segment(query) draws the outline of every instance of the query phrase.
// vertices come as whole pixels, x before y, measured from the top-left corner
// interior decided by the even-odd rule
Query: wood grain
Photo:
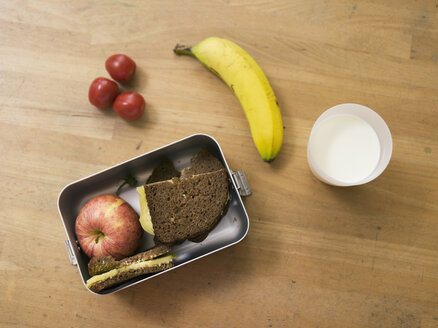
[[[433,0],[405,1],[298,0],[294,1],[116,1],[1,1],[0,8],[0,197],[0,327],[145,327],[438,327],[438,4]],[[64,245],[65,234],[56,206],[58,193],[67,183],[194,133],[209,133],[219,141],[232,168],[245,170],[254,195],[244,200],[251,222],[249,234],[242,243],[141,284],[107,297],[95,297],[84,288],[76,268],[69,264]],[[342,189],[325,185],[314,178],[307,167],[306,146],[312,124],[325,109],[349,101],[372,107],[387,121],[393,135],[394,151],[390,164],[382,176],[365,186]],[[213,34],[233,40],[250,52],[267,74],[280,103],[285,127],[284,145],[278,158],[270,166],[261,160],[250,138],[248,125],[236,98],[221,81],[190,57],[177,57],[171,52],[176,43],[193,44]],[[139,68],[135,78],[126,88],[142,93],[148,105],[144,118],[130,124],[111,113],[94,109],[87,101],[88,84],[97,76],[107,76],[103,63],[110,54],[122,52],[133,57]]]

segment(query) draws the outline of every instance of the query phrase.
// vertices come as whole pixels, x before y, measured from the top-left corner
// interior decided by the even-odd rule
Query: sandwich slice
[[[189,168],[183,169],[181,176],[184,178],[199,174],[217,171],[224,168],[221,162],[212,154],[206,149],[203,149],[191,158],[191,165]]]
[[[138,262],[145,261],[153,259],[170,252],[171,247],[166,245],[160,245],[146,251],[121,260],[116,260],[111,256],[92,257],[88,264],[88,269],[90,276],[93,276],[110,271],[110,270]]]
[[[222,168],[212,172],[197,174],[149,184],[137,188],[139,193],[141,210],[141,222],[143,227],[148,233],[153,234],[156,242],[169,245],[181,243],[187,239],[195,239],[209,232],[223,216],[226,212],[229,199],[228,180],[226,169]]]
[[[164,232],[160,231],[154,240],[163,243],[178,243],[187,239],[194,242],[200,242],[204,240],[226,212],[229,200],[228,187],[228,180],[226,176],[224,167],[220,161],[211,153],[207,149],[203,149],[191,158],[191,166],[183,170],[181,174],[176,170],[170,161],[163,161],[153,172],[146,185],[136,188],[139,194],[141,213],[140,218],[140,222],[144,230],[150,234],[155,236],[154,225],[152,219],[148,201],[153,203],[156,197],[150,193],[146,196],[146,190],[159,188],[166,189],[173,195],[171,199],[175,200],[178,194],[177,185],[181,187],[181,180],[190,179],[183,183],[183,187],[195,189],[199,186],[192,186],[194,181],[212,178],[217,175],[222,176],[221,180],[216,178],[217,187],[222,185],[222,193],[227,195],[224,205],[221,211],[214,207],[209,210],[210,217],[205,219],[204,224],[198,227],[199,216],[204,214],[195,212],[186,219],[178,220],[179,224],[171,221],[175,221],[175,216],[170,214],[169,218],[171,231],[175,234],[173,238],[165,238],[161,236]],[[186,197],[179,195],[183,198],[180,203],[184,208],[192,207],[196,209],[198,199],[192,198],[194,201],[186,201]],[[164,215],[165,214],[161,213],[161,219],[159,213],[154,213],[155,220],[166,225]],[[146,186],[151,182],[166,182],[167,179],[167,183],[150,188]],[[163,186],[172,182],[169,181],[173,181],[174,186],[169,189]],[[204,174],[216,172],[217,171],[224,171],[221,173],[215,173],[209,176],[203,176]],[[185,225],[186,237],[181,236],[183,229]],[[180,230],[180,236],[176,236],[176,229]],[[223,202],[223,197],[219,196],[218,202]],[[164,211],[172,205],[168,204],[162,210]],[[217,193],[213,192],[213,197],[217,197]],[[171,179],[179,176],[179,179]],[[200,234],[200,230],[205,231]]]
[[[181,175],[179,171],[174,167],[173,163],[169,159],[165,159],[154,169],[151,175],[147,180],[146,184],[172,179],[174,177],[178,177]]]
[[[201,149],[201,151],[191,158],[191,166],[183,170],[181,175],[183,179],[194,175],[203,173],[212,172],[224,168],[221,162],[211,153],[205,149]],[[196,237],[191,238],[188,240],[198,243],[203,241],[208,235],[211,230],[213,230],[216,225],[215,223],[209,230],[202,234]]]
[[[99,292],[107,288],[118,284],[135,277],[148,273],[158,272],[172,267],[173,263],[174,255],[168,253],[171,248],[165,245],[161,245],[147,251],[118,261],[110,256],[100,257],[95,257],[91,259],[88,265],[89,272],[92,277],[87,280],[86,284],[89,289],[95,292]]]
[[[154,169],[152,173],[147,180],[146,184],[169,180],[175,177],[180,177],[181,173],[175,168],[173,164],[169,159],[165,159]],[[143,187],[138,187],[137,190],[139,194],[140,208],[141,208],[140,223],[143,229],[147,232],[152,235],[154,234],[152,224],[150,218],[149,212],[146,210],[147,206]]]

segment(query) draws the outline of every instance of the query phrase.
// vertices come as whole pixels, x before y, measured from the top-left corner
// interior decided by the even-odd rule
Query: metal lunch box
[[[67,236],[65,242],[68,254],[72,265],[77,265],[84,285],[89,278],[88,267],[89,258],[81,251],[75,235],[75,220],[80,210],[88,200],[101,194],[114,193],[120,184],[122,178],[130,174],[134,176],[140,184],[144,183],[158,164],[165,158],[170,159],[178,171],[190,166],[190,160],[200,149],[205,148],[213,154],[222,162],[228,173],[230,184],[230,201],[228,211],[218,224],[200,244],[188,241],[172,247],[172,253],[176,255],[173,267],[164,271],[143,275],[97,293],[91,292],[95,294],[110,294],[144,281],[210,254],[240,242],[246,236],[249,226],[249,219],[242,201],[241,196],[249,196],[251,191],[243,171],[232,171],[229,167],[219,144],[213,137],[205,134],[195,134],[134,158],[73,182],[64,187],[58,198],[58,208]],[[119,196],[130,204],[136,212],[140,214],[140,208],[138,194],[135,187],[124,186]],[[139,253],[155,246],[153,236],[144,231]]]

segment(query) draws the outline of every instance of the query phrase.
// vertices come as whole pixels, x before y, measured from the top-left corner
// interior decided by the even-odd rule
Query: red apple
[[[109,255],[118,260],[131,255],[138,249],[141,239],[143,231],[140,224],[138,215],[129,204],[119,197],[109,194],[105,194],[96,197],[88,201],[80,211],[75,224],[75,230],[77,238],[81,248],[88,257],[103,256]]]

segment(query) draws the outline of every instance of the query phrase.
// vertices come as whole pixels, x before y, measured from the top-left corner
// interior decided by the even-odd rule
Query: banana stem
[[[177,44],[173,50],[177,55],[185,55],[194,56],[192,52],[191,51],[191,47],[188,47],[184,45],[181,45]]]

